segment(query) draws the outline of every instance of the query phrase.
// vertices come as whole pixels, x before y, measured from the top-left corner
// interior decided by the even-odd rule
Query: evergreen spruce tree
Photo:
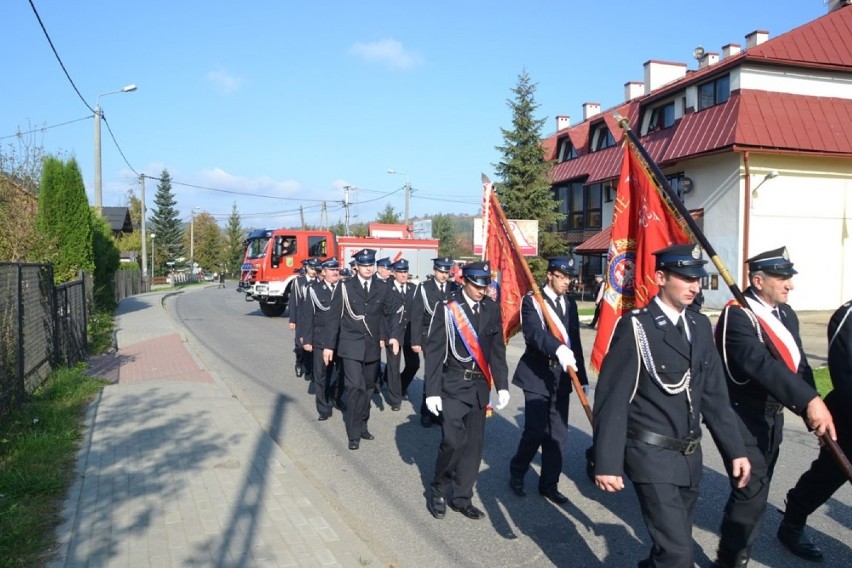
[[[541,145],[541,129],[546,119],[536,119],[534,114],[539,105],[535,101],[536,87],[525,70],[519,75],[517,83],[513,90],[514,98],[507,100],[507,104],[512,110],[512,130],[501,128],[504,144],[495,148],[502,153],[502,160],[494,166],[497,174],[501,179],[495,186],[501,204],[507,217],[511,219],[534,219],[539,221],[539,254],[544,257],[554,256],[566,253],[566,245],[560,237],[551,231],[552,226],[565,216],[558,212],[558,202],[554,197],[548,175],[551,166],[544,158],[544,151]]]
[[[245,232],[241,225],[241,218],[235,201],[232,206],[232,211],[228,219],[228,224],[226,230],[226,258],[224,267],[227,273],[233,278],[239,277],[245,250],[243,243],[245,239]]]
[[[184,230],[176,206],[177,202],[172,190],[170,176],[165,168],[161,175],[154,200],[155,205],[150,222],[150,232],[155,233],[155,261],[158,267],[155,273],[160,274],[166,274],[166,262],[173,261],[177,258],[185,256],[182,243]]]
[[[91,215],[83,181],[77,162],[72,158],[66,164],[56,158],[47,158],[43,166],[37,225],[42,232],[55,240],[57,248],[52,257],[54,265],[54,278],[56,282],[64,282],[76,279],[79,269],[93,274],[95,266],[93,248]]]

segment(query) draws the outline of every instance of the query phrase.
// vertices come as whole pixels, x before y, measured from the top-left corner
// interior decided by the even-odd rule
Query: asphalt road
[[[401,412],[393,412],[380,396],[375,396],[369,427],[377,440],[363,442],[359,451],[349,451],[341,414],[336,412],[331,420],[318,422],[309,383],[294,375],[293,337],[285,318],[267,318],[232,288],[205,287],[171,297],[167,302],[168,313],[186,328],[189,343],[210,371],[216,373],[267,432],[276,432],[276,441],[363,540],[389,566],[508,566],[631,566],[647,555],[649,542],[632,487],[613,495],[602,493],[585,476],[583,451],[591,442],[591,428],[579,404],[572,400],[561,490],[571,503],[561,508],[536,495],[538,462],[527,478],[528,497],[518,498],[508,490],[508,464],[520,437],[519,423],[523,420],[523,394],[512,386],[510,405],[487,422],[484,457],[473,502],[487,513],[487,519],[473,522],[449,510],[445,519],[436,521],[426,510],[426,495],[440,438],[440,428],[422,429],[417,415],[423,382],[418,377],[410,389],[411,401],[405,402]],[[785,494],[817,454],[817,443],[798,418],[788,413],[785,437],[761,536],[755,546],[752,566],[790,567],[811,565],[785,552],[774,538]],[[706,443],[704,476],[693,528],[698,566],[708,566],[714,559],[722,508],[727,497],[727,479],[713,443]],[[852,491],[848,484],[811,518],[811,536],[826,554],[830,566],[849,558],[850,528],[852,524]],[[803,317],[806,350],[814,366],[822,365],[825,357],[825,324],[830,313]],[[520,334],[509,343],[508,356],[511,374],[524,346]],[[590,352],[595,332],[583,325],[584,351]]]

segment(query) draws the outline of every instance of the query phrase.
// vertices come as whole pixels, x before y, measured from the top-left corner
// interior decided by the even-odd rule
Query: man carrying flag
[[[474,486],[481,462],[486,415],[492,384],[496,387],[498,394],[497,410],[504,408],[509,402],[508,371],[500,310],[496,302],[486,296],[491,280],[490,266],[486,261],[466,264],[463,269],[464,286],[445,304],[437,305],[423,349],[425,357],[425,391],[427,408],[435,415],[443,414],[443,434],[436,461],[435,472],[427,505],[431,514],[438,519],[444,518],[448,500],[450,508],[471,519],[481,519],[486,515],[471,503]]]
[[[720,541],[716,566],[743,568],[748,565],[752,545],[758,535],[782,441],[785,407],[804,418],[807,425],[821,435],[827,432],[836,440],[832,417],[816,390],[812,371],[802,347],[797,316],[787,303],[789,291],[793,289],[793,276],[797,273],[785,246],[756,255],[747,260],[751,286],[743,292],[751,312],[730,303],[723,311],[716,326],[716,342],[729,379],[728,389],[739,427],[745,440],[749,459],[753,465],[752,481],[746,486],[732,488],[722,521]],[[809,560],[821,560],[822,554],[797,527],[782,526],[778,536],[794,554]],[[771,341],[781,358],[774,357],[767,345]]]
[[[572,278],[576,275],[572,258],[553,258],[548,261],[545,285],[542,289],[543,303],[530,293],[522,297],[521,322],[526,348],[518,363],[512,382],[523,390],[525,402],[523,432],[516,452],[510,463],[510,487],[517,496],[526,496],[523,480],[533,458],[541,447],[541,470],[538,487],[539,494],[557,504],[563,504],[569,501],[557,488],[562,468],[563,445],[566,438],[571,384],[566,368],[572,367],[585,389],[588,384],[579,330],[579,320],[576,302],[566,293]],[[558,336],[549,330],[544,315],[545,309],[556,324]]]

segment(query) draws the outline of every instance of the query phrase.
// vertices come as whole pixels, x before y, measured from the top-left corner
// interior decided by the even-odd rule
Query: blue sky
[[[536,84],[537,117],[546,119],[542,134],[554,132],[556,115],[571,115],[572,124],[582,120],[582,103],[593,100],[606,109],[623,101],[624,82],[643,80],[643,63],[650,59],[696,63],[691,54],[696,45],[717,53],[725,43],[745,44],[744,35],[760,28],[774,37],[827,13],[822,0],[721,0],[700,4],[658,0],[570,2],[442,1],[182,1],[32,0],[58,53],[82,97],[93,109],[98,96],[134,82],[137,92],[100,97],[101,106],[126,162],[104,126],[102,133],[103,205],[125,205],[127,189],[139,190],[137,172],[157,177],[167,167],[172,177],[179,210],[187,219],[195,206],[224,222],[235,201],[246,227],[296,226],[302,204],[308,223],[319,223],[320,202],[327,199],[330,223],[342,220],[343,185],[360,188],[352,193],[352,221],[369,221],[389,202],[402,213],[404,200],[400,189],[407,179],[413,186],[410,216],[432,213],[476,213],[481,195],[480,172],[492,175],[503,128],[512,128],[507,99],[524,69]],[[0,63],[0,145],[15,144],[14,132],[51,126],[28,137],[50,153],[77,157],[93,205],[94,137],[91,113],[65,76],[27,0],[5,0],[0,9],[0,32],[5,48]],[[148,207],[152,207],[156,181],[146,184]],[[390,167],[406,175],[387,174]],[[198,189],[181,183],[223,190]]]

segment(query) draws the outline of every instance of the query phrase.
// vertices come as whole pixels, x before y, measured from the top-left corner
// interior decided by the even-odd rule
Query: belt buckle
[[[695,440],[687,440],[686,448],[682,451],[684,455],[689,455],[693,454],[700,444],[700,439]]]
[[[468,370],[465,370],[462,376],[463,380],[467,381],[471,381],[473,380],[472,371]]]

